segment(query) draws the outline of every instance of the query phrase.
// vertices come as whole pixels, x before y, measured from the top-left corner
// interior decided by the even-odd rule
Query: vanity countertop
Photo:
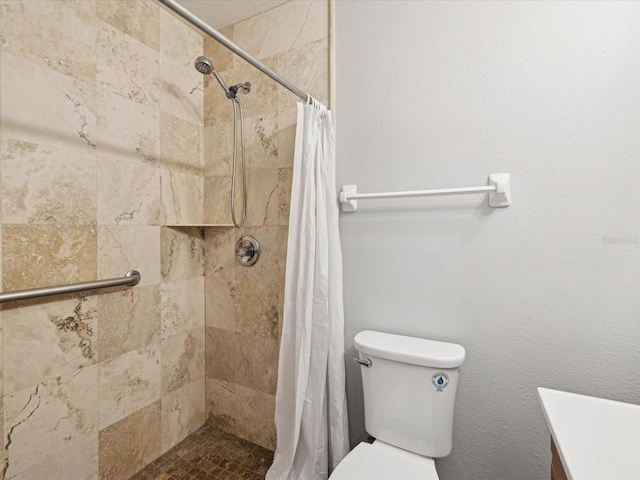
[[[640,479],[640,405],[636,405],[538,387],[538,393],[550,432],[560,455],[566,474],[570,480],[625,480]]]

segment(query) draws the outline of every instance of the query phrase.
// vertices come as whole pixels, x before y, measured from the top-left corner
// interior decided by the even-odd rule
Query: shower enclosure
[[[39,1],[1,0],[0,5],[0,152],[2,172],[2,291],[114,278],[133,268],[141,272],[141,282],[129,290],[92,292],[4,305],[2,313],[4,478],[127,478],[207,422],[264,447],[274,448],[273,411],[296,97],[216,43],[194,31],[154,1]],[[327,2],[291,2],[222,30],[229,37],[326,104],[328,95]],[[206,86],[192,64],[200,54],[209,57],[230,85],[251,80],[253,93],[242,97],[246,134],[248,201],[244,228],[232,227],[230,212],[232,109],[213,81]],[[237,239],[246,234],[259,238],[263,252],[259,263],[250,268],[236,266],[233,249]],[[278,37],[255,35],[265,24],[280,32]]]

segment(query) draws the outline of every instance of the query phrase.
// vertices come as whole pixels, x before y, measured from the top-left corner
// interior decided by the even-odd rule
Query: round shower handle
[[[372,365],[372,364],[371,360],[367,358],[367,359],[362,360],[358,358],[353,358],[353,360],[354,362],[366,367],[371,367]]]
[[[236,245],[235,252],[238,261],[241,265],[249,267],[255,264],[258,260],[260,256],[260,245],[255,237],[249,235],[245,235],[239,239]]]
[[[255,253],[253,245],[247,245],[247,246],[239,248],[235,251],[236,256],[241,257],[252,257]]]

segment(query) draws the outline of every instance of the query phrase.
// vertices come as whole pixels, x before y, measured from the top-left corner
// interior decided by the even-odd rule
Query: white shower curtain
[[[312,105],[298,104],[298,109],[286,270],[283,328],[280,349],[276,407],[277,447],[273,464],[265,477],[269,480],[304,480],[327,479],[329,474],[349,451],[347,409],[345,392],[342,260],[338,226],[338,203],[335,188],[335,137],[330,112],[314,101]]]

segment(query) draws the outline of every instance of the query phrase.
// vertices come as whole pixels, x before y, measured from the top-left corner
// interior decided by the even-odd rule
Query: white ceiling
[[[214,28],[219,29],[233,24],[261,13],[287,1],[288,0],[179,0],[179,3]]]

